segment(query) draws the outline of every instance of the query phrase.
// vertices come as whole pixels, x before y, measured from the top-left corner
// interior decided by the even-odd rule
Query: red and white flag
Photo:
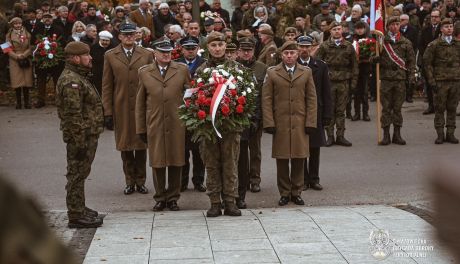
[[[384,28],[385,24],[384,19],[385,12],[384,11],[384,1],[382,0],[371,0],[370,17],[370,30],[380,31],[383,35],[384,33]]]
[[[0,45],[0,46],[3,52],[4,53],[6,54],[14,50],[13,49],[13,48],[10,42],[6,42]]]

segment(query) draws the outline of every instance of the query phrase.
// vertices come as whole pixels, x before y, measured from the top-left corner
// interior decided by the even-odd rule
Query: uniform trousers
[[[305,159],[304,166],[304,184],[320,183],[319,182],[319,176],[320,154],[320,148],[318,147],[310,147],[309,150],[310,155],[309,158]]]
[[[169,202],[172,201],[176,201],[180,198],[181,176],[181,167],[175,166],[169,166],[169,167],[153,168],[153,179],[155,191],[154,200],[158,202],[161,201]],[[168,185],[166,189],[166,168],[168,169]]]
[[[303,189],[304,181],[303,169],[304,169],[304,159],[295,158],[293,159],[276,159],[277,171],[277,183],[280,195],[285,197],[296,196],[300,196]],[[288,167],[290,162],[291,168]]]
[[[381,99],[382,109],[381,124],[383,128],[390,126],[392,124],[396,127],[402,127],[403,121],[402,113],[401,112],[402,106],[405,100],[405,82],[400,80],[381,80]]]
[[[434,95],[434,101],[435,113],[434,124],[435,128],[442,128],[446,127],[448,132],[453,132],[456,127],[456,110],[459,102],[460,96],[460,88],[458,82],[452,81],[437,81],[437,91]],[[446,118],[444,113],[447,111]]]
[[[139,186],[144,186],[146,179],[146,150],[135,150],[133,151],[121,151],[121,156],[123,164],[123,169],[125,176],[126,186],[132,186],[136,185]]]

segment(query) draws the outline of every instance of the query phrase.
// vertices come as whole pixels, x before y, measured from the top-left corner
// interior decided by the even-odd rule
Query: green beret
[[[400,22],[400,17],[398,16],[394,16],[390,17],[387,21],[387,26],[391,24],[396,22]]]
[[[286,41],[279,49],[280,52],[283,52],[285,50],[296,50],[298,49],[297,42],[295,41]]]
[[[208,44],[214,41],[225,41],[226,38],[225,37],[222,33],[216,31],[212,31],[207,37],[207,42]]]
[[[287,27],[285,30],[284,35],[288,34],[289,33],[293,33],[297,34],[297,29],[294,27]]]
[[[342,26],[342,24],[340,22],[334,21],[330,23],[329,28],[332,29],[335,27]]]
[[[441,22],[440,25],[442,26],[448,24],[453,24],[453,23],[452,19],[448,18],[444,18]]]
[[[90,50],[90,47],[86,44],[82,42],[73,41],[66,45],[64,51],[66,55],[82,55],[89,54]]]

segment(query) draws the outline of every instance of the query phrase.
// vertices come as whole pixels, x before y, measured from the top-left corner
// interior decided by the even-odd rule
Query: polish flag
[[[371,0],[370,17],[370,30],[380,31],[383,35],[384,33],[384,15],[385,15],[384,11],[384,7],[383,0]]]
[[[14,50],[13,49],[13,48],[10,42],[6,42],[0,45],[0,46],[3,52],[4,53],[6,54]]]

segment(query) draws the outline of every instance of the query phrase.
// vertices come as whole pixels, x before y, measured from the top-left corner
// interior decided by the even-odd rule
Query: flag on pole
[[[4,53],[6,54],[14,50],[13,49],[13,48],[10,42],[6,42],[0,45],[0,46],[3,52]]]
[[[371,0],[370,19],[370,30],[378,31],[383,34],[384,34],[384,28],[385,24],[384,19],[385,12],[384,11],[384,7],[383,0]]]

